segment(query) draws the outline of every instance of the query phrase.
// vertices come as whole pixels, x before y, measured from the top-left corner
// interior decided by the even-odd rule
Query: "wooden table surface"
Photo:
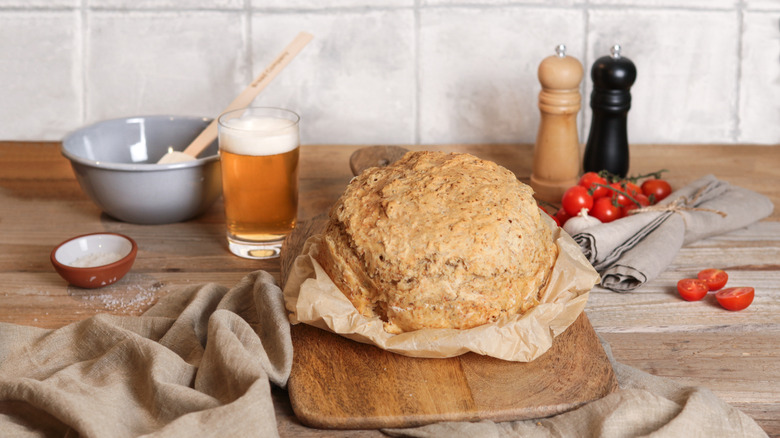
[[[117,221],[103,214],[80,189],[67,160],[60,155],[58,143],[0,142],[0,321],[54,329],[101,312],[138,315],[173,288],[212,281],[231,287],[249,272],[262,268],[279,277],[279,261],[247,261],[229,254],[224,239],[224,217],[220,200],[203,216],[187,222],[167,225],[135,225]],[[772,437],[780,435],[780,218],[777,208],[770,218],[744,229],[695,243],[682,249],[665,273],[634,293],[619,294],[595,287],[585,310],[593,326],[609,343],[618,361],[686,385],[703,385],[756,420]],[[731,183],[766,194],[780,207],[780,146],[714,145],[638,145],[631,148],[631,175],[667,168],[666,177],[675,189],[709,172]],[[86,290],[67,285],[55,272],[49,261],[49,252],[58,243],[74,235],[103,231],[125,233],[136,240],[140,249],[132,271],[122,280],[103,289]],[[351,178],[348,159],[357,146],[310,146],[302,148],[300,208],[299,219],[307,219],[327,210]],[[741,312],[725,312],[713,300],[691,303],[678,299],[675,289],[676,281],[709,266],[729,271],[731,285],[749,285],[757,288],[753,306]],[[467,152],[496,162],[514,171],[523,182],[529,182],[533,150],[530,145],[445,145],[423,147],[427,149]],[[273,390],[281,436],[332,436],[349,437],[382,436],[378,431],[318,431],[301,426],[293,416],[285,390]]]

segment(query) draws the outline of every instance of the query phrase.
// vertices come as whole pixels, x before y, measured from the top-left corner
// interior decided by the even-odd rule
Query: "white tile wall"
[[[143,9],[178,9],[182,10],[191,9],[239,9],[243,8],[244,0],[86,0],[88,7],[97,8]]]
[[[739,142],[758,143],[776,143],[780,141],[778,133],[780,124],[780,39],[778,35],[780,28],[780,11],[770,14],[747,12],[744,17],[744,28],[742,42],[741,78],[740,87],[738,138]]]
[[[390,7],[410,7],[414,6],[415,0],[315,0],[251,0],[252,7],[257,10],[270,9],[277,9],[292,10],[297,9],[326,10],[339,8]]]
[[[149,114],[209,115],[230,103],[233,94],[248,82],[245,71],[247,41],[244,37],[245,17],[240,13],[229,11],[158,11],[107,11],[97,10],[88,12],[87,20],[89,31],[86,37],[85,87],[86,123],[109,118]]]
[[[491,5],[500,5],[505,6],[518,4],[519,2],[511,0],[421,0],[422,5],[458,6]],[[523,5],[528,5],[530,4],[544,6],[570,6],[584,4],[586,0],[527,0],[522,2]]]
[[[45,8],[52,9],[64,7],[68,7],[73,8],[78,6],[81,0],[0,0],[0,8],[26,8],[30,9]]]
[[[58,139],[66,132],[80,125],[83,121],[83,93],[81,77],[82,68],[81,31],[80,14],[75,11],[0,11],[0,105],[0,139],[27,140]]]
[[[739,0],[648,0],[589,0],[590,5],[606,5],[614,7],[621,6],[656,7],[670,7],[678,9],[701,8],[715,9],[724,8],[728,8],[732,9],[739,5]]]
[[[776,11],[780,11],[780,1],[776,0],[744,0],[749,10],[757,10]]]
[[[583,10],[554,10],[542,8],[529,9],[509,6],[494,8],[438,8],[422,11],[420,19],[419,52],[420,65],[419,70],[419,139],[421,143],[494,142],[534,142],[539,123],[538,93],[541,88],[537,76],[539,62],[554,53],[555,46],[564,42],[568,48],[567,54],[581,58],[583,51]]]
[[[632,88],[632,107],[629,112],[628,125],[629,140],[648,139],[654,142],[669,143],[719,142],[735,138],[736,122],[738,59],[738,17],[735,11],[694,11],[674,9],[648,10],[627,9],[623,10],[598,10],[590,12],[588,43],[589,58],[593,60],[609,54],[609,48],[616,43],[621,45],[623,55],[633,61],[637,68],[637,79]],[[585,125],[589,127],[591,111],[587,107]],[[592,91],[592,81],[586,83],[587,94]],[[780,129],[777,133],[780,142]]]
[[[590,66],[617,41],[638,67],[638,79],[632,90],[633,106],[629,114],[629,140],[633,143],[737,143],[780,144],[780,0],[160,0],[0,0],[0,140],[59,140],[66,132],[96,120],[131,115],[161,113],[216,116],[300,30],[310,31],[316,38],[258,98],[257,104],[286,106],[301,113],[303,142],[364,144],[482,142],[534,142],[539,118],[537,66],[559,43],[565,43],[586,68],[580,124],[581,141],[586,141],[590,120]]]
[[[414,15],[412,9],[398,9],[334,12],[312,14],[264,13],[254,14],[252,22],[254,73],[259,74],[302,28],[308,31],[316,37],[273,83],[257,97],[254,104],[284,106],[295,110],[301,114],[302,143],[350,143],[354,144],[395,143],[407,144],[414,142],[415,122],[414,99],[415,94]]]

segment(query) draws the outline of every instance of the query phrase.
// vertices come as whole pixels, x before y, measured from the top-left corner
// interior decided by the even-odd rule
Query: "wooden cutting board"
[[[384,351],[372,345],[362,344],[305,324],[292,326],[292,338],[294,349],[293,365],[288,387],[292,407],[299,420],[307,426],[329,429],[368,429],[417,426],[442,421],[476,421],[481,420],[506,421],[546,417],[567,411],[608,394],[617,388],[617,382],[610,364],[584,312],[567,330],[555,339],[551,348],[544,355],[529,363],[511,362],[471,353],[448,359],[425,359],[408,357]],[[299,224],[283,245],[281,275],[284,281],[306,238],[325,229],[325,217],[320,217]]]

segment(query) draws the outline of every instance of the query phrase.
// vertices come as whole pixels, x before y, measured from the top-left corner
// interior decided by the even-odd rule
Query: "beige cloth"
[[[281,292],[269,273],[257,272],[246,277],[231,290],[211,284],[183,289],[166,297],[141,317],[99,315],[57,330],[49,330],[0,323],[0,437],[50,436],[119,437],[153,436],[158,437],[206,437],[273,436],[278,434],[269,383],[285,386],[292,366],[292,344]]]
[[[170,294],[141,317],[99,315],[54,331],[0,322],[0,437],[146,437],[266,437],[278,435],[269,384],[285,386],[291,369],[292,344],[280,289],[267,272],[254,272],[230,290],[213,284],[185,288]],[[431,437],[496,437],[503,436],[576,437],[596,436],[611,437],[648,436],[691,437],[761,437],[765,435],[752,419],[722,401],[706,388],[685,387],[613,362],[622,390],[573,411],[538,421],[510,422],[442,423],[414,429],[386,430],[386,434]]]

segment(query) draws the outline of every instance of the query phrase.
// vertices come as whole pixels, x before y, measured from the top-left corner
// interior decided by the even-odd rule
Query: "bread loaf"
[[[542,220],[530,187],[520,182],[511,171],[491,162],[466,154],[448,154],[440,152],[410,152],[389,167],[368,169],[353,180],[329,213],[330,221],[314,257],[362,315],[382,318],[387,332],[398,333],[425,328],[444,328],[467,329],[526,311],[538,303],[538,297],[557,256],[557,247],[552,240],[551,231]]]

